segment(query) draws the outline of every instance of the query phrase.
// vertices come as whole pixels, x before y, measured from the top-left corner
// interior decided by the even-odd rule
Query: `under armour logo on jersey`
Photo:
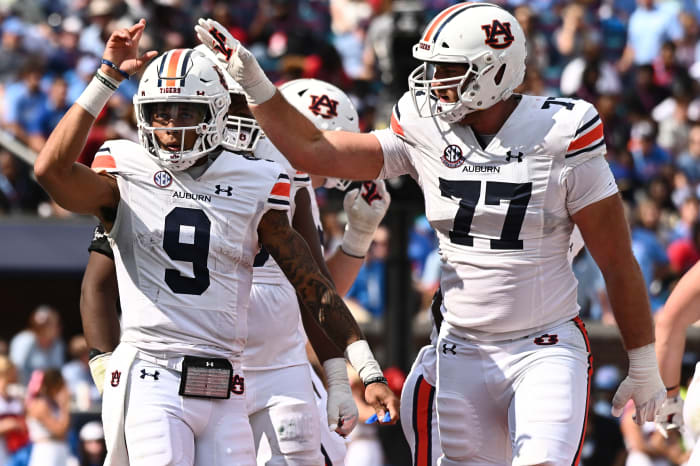
[[[214,362],[212,361],[205,361],[205,367],[214,367]]]
[[[238,395],[243,394],[245,389],[244,384],[244,377],[242,377],[238,375],[234,375],[232,379],[231,392]]]
[[[149,373],[145,370],[147,369],[141,369],[141,373],[140,377],[141,379],[145,379],[147,376],[152,378],[157,381],[159,377],[159,373],[157,370],[152,373]]]
[[[514,40],[514,37],[511,31],[511,26],[509,22],[501,22],[495,19],[494,19],[491,25],[482,25],[481,28],[485,31],[486,37],[485,44],[486,44],[495,49],[504,49],[510,46]],[[503,36],[502,40],[499,40],[499,36]]]
[[[209,32],[217,43],[214,44],[214,48],[222,53],[226,56],[227,61],[230,60],[233,50],[229,47],[227,47],[226,42],[226,38],[223,33],[222,33],[215,28],[213,26],[209,31]]]
[[[363,187],[361,197],[371,206],[373,201],[382,199],[381,195],[378,192],[376,183],[371,181],[363,183]]]
[[[233,194],[233,187],[228,185],[225,189],[221,187],[218,183],[215,187],[215,194],[227,193],[225,194],[230,198]]]
[[[449,352],[454,355],[456,355],[456,344],[452,344],[451,347],[448,347],[446,343],[443,343],[442,348],[442,350],[443,354],[447,354]]]
[[[122,372],[114,370],[111,374],[111,381],[110,383],[112,387],[117,387],[120,381],[121,373]]]
[[[522,152],[518,152],[517,155],[512,154],[511,151],[507,151],[506,156],[506,162],[510,162],[512,158],[517,158],[518,163],[522,162],[522,158],[524,154]]]
[[[534,340],[534,344],[539,345],[545,346],[552,345],[558,343],[558,337],[556,334],[552,335],[548,334],[543,335],[535,338]]]
[[[331,99],[328,95],[324,94],[320,96],[310,95],[312,102],[308,108],[312,113],[325,119],[329,119],[338,116],[337,109],[339,103],[337,100]]]

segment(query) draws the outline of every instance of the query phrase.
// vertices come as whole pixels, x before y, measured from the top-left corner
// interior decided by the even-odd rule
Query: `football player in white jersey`
[[[684,426],[695,442],[695,447],[687,465],[700,464],[700,447],[698,443],[700,437],[700,361],[696,366],[692,381],[686,393],[685,404],[681,397],[680,388],[687,381],[681,380],[681,367],[685,345],[687,328],[700,320],[700,262],[685,273],[672,292],[661,311],[656,314],[657,357],[662,376],[667,392],[667,397],[655,420],[657,428],[666,438],[669,430],[678,429]]]
[[[652,320],[640,270],[631,251],[629,235],[615,181],[606,163],[602,124],[593,105],[584,101],[512,94],[524,77],[526,49],[524,34],[514,17],[497,5],[466,2],[446,8],[429,23],[412,53],[422,64],[409,76],[409,90],[394,107],[391,128],[367,134],[321,131],[306,122],[267,79],[254,56],[213,20],[200,19],[196,30],[201,41],[216,51],[233,78],[243,86],[256,119],[267,135],[296,168],[315,174],[352,179],[369,179],[411,174],[423,189],[427,217],[438,233],[442,263],[441,287],[444,298],[445,318],[437,343],[437,412],[443,465],[508,464],[512,465],[577,464],[584,435],[592,365],[588,342],[576,302],[576,281],[565,257],[575,223],[602,272],[629,359],[629,371],[613,399],[613,413],[619,415],[628,399],[634,399],[639,423],[652,420],[665,395],[655,358]]]
[[[255,465],[253,442],[245,406],[245,383],[240,371],[240,359],[246,335],[246,319],[254,255],[262,244],[293,283],[304,305],[342,347],[361,339],[361,333],[343,302],[315,265],[306,245],[288,223],[290,180],[277,163],[246,157],[220,157],[230,99],[221,70],[201,53],[186,48],[168,52],[147,66],[134,99],[141,145],[122,140],[109,141],[97,152],[92,171],[75,162],[94,120],[121,80],[140,69],[156,52],[137,55],[145,21],[114,32],[108,40],[100,70],[78,100],[59,123],[35,161],[36,177],[59,204],[74,212],[95,214],[108,232],[114,251],[122,310],[122,337],[108,364],[109,383],[104,386],[103,419],[109,451],[106,464]],[[354,361],[359,369],[382,374],[365,343],[362,354]],[[368,388],[380,404],[385,398],[379,383]]]

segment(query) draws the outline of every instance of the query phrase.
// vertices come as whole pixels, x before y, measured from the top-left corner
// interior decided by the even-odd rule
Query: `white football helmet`
[[[264,135],[262,129],[254,118],[247,116],[231,113],[235,111],[234,104],[243,105],[247,105],[246,97],[243,88],[233,79],[225,68],[224,64],[218,59],[208,46],[201,44],[194,49],[202,52],[216,64],[218,65],[224,76],[228,87],[232,105],[228,113],[226,127],[227,131],[222,144],[226,149],[235,152],[254,152],[258,142]]]
[[[349,97],[339,88],[329,83],[314,79],[296,79],[283,84],[279,89],[288,102],[314,123],[319,130],[340,130],[352,132],[359,132],[359,115]],[[331,189],[335,188],[344,191],[350,186],[352,180],[342,180],[335,178],[327,178],[324,187]]]
[[[192,49],[174,49],[151,61],[140,80],[137,92],[133,99],[141,144],[155,157],[162,166],[177,171],[187,169],[203,156],[215,150],[221,145],[225,132],[225,121],[230,99],[224,78],[218,67],[200,52]],[[152,121],[157,107],[164,104],[187,104],[187,108],[196,110],[202,115],[199,123],[188,126],[154,126]],[[156,131],[180,132],[180,149],[162,147],[156,136]],[[197,138],[192,148],[185,149],[185,134],[191,130],[196,130]]]
[[[488,108],[500,101],[507,99],[523,80],[525,71],[526,45],[525,35],[515,17],[500,7],[487,3],[464,2],[454,5],[440,12],[426,27],[419,42],[413,48],[413,57],[424,62],[409,75],[409,86],[415,107],[421,117],[439,116],[449,123],[455,123],[471,112]],[[466,64],[466,73],[454,77],[435,79],[435,64]],[[458,100],[453,103],[440,101],[435,90],[456,88]]]

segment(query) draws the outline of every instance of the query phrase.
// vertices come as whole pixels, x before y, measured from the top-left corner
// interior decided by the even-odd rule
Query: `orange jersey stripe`
[[[428,41],[431,37],[432,34],[445,17],[449,15],[452,12],[456,10],[472,3],[473,2],[464,2],[450,7],[445,10],[435,19],[430,27],[427,31],[422,41]]]
[[[103,155],[97,155],[94,159],[90,167],[94,169],[99,168],[116,168],[116,163],[112,155],[107,154]]]
[[[172,53],[169,59],[167,70],[167,76],[172,77],[177,76],[177,69],[180,57],[184,49],[175,49]],[[176,85],[176,80],[172,79],[167,79],[164,85],[171,87]]]
[[[603,137],[603,124],[601,123],[590,131],[584,135],[572,141],[567,149],[567,151],[577,150],[585,147],[591,143]]]
[[[432,413],[431,390],[434,388],[422,378],[418,389],[418,394],[416,398],[416,404],[414,407],[414,411],[416,419],[416,441],[415,466],[431,466],[431,461],[430,447],[431,439],[431,431],[432,427],[429,421]]]
[[[404,132],[403,129],[400,124],[396,118],[394,114],[392,114],[391,119],[390,125],[393,132],[401,136],[404,136]]]
[[[271,195],[275,195],[280,196],[289,197],[290,193],[290,188],[291,186],[289,182],[279,182],[274,185],[270,194]]]

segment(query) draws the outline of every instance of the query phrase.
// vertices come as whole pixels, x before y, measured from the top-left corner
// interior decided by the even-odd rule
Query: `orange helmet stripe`
[[[465,7],[470,5],[475,2],[463,2],[453,6],[446,9],[439,14],[433,21],[427,31],[423,39],[424,43],[425,42],[429,41],[433,33],[437,28],[438,26],[445,18],[447,16],[454,11]]]
[[[178,76],[178,65],[180,57],[184,49],[177,49],[172,51],[169,57],[169,61],[167,67],[167,77],[173,77]],[[165,83],[166,86],[172,87],[176,85],[176,79],[167,79]]]

